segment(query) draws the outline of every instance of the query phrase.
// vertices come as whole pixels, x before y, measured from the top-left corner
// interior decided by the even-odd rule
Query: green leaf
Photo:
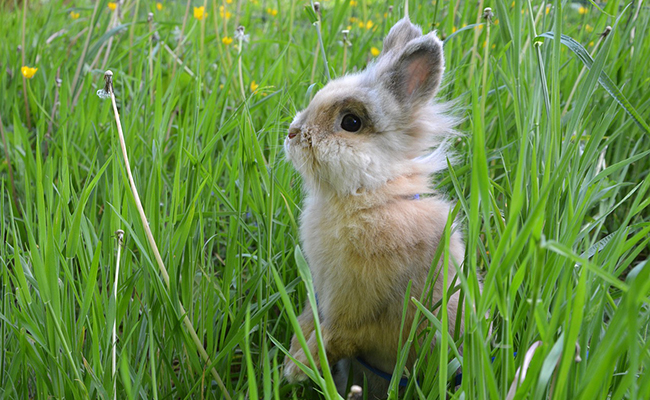
[[[318,20],[318,18],[311,4],[307,4],[305,5],[304,6],[304,10],[307,17],[312,24],[316,23]]]
[[[66,256],[70,258],[75,256],[80,239],[80,224],[84,209],[91,192],[110,163],[111,159],[108,159],[102,168],[98,172],[91,182],[87,184],[82,193],[80,199],[74,212],[71,226],[68,235],[67,241]]]
[[[600,75],[598,81],[600,84],[625,111],[631,116],[638,126],[642,128],[646,134],[650,135],[650,127],[631,104],[605,72],[603,71]],[[560,42],[569,48],[588,69],[592,67],[594,60],[582,45],[572,38],[562,33]],[[533,40],[537,43],[543,42],[545,38],[554,39],[554,33],[549,31],[541,34]]]

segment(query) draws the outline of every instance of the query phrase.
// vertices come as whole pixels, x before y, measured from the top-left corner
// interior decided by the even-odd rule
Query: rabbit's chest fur
[[[319,299],[319,310],[324,324],[336,329],[348,329],[363,332],[368,329],[389,332],[393,335],[398,335],[404,297],[409,281],[412,282],[411,294],[418,297],[422,292],[432,259],[446,222],[449,205],[445,201],[434,198],[411,200],[397,198],[386,204],[364,209],[346,208],[345,200],[336,200],[308,199],[301,220],[301,232],[304,249],[311,269]],[[384,338],[388,341],[396,342],[396,338]]]

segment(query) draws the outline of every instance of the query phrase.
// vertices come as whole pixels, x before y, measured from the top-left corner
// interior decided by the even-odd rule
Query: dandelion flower
[[[221,40],[224,45],[230,45],[233,41],[234,40],[230,37],[226,36],[221,39]]]
[[[160,11],[163,9],[163,6],[161,2],[157,2],[156,5],[157,10]]]
[[[370,51],[373,57],[376,57],[380,54],[380,50],[379,49],[375,47],[371,47]]]
[[[274,17],[277,16],[278,12],[278,10],[277,9],[267,8],[267,10],[266,10],[268,14]]]
[[[453,28],[452,26],[452,33],[456,32],[457,30],[458,29],[454,26]]]
[[[233,0],[226,0],[227,5],[228,4],[232,4]]]
[[[374,22],[373,24],[372,20],[368,20],[365,27],[369,30],[370,29],[374,26]]]
[[[34,76],[38,69],[39,68],[32,68],[27,66],[23,66],[21,69],[21,72],[24,77],[28,79],[30,79]]]
[[[251,92],[255,92],[259,87],[259,85],[254,81],[252,81],[250,85]]]
[[[587,8],[586,8],[582,6],[581,5],[578,9],[579,14],[584,15],[585,13],[586,15],[588,11]]]
[[[193,12],[195,18],[200,21],[205,19],[209,13],[205,12],[205,7],[203,6],[199,6],[201,7],[194,7]]]
[[[350,3],[349,3],[351,7],[356,7],[358,4],[359,3],[355,0],[350,0]]]
[[[111,11],[115,11],[117,7],[117,3],[115,2],[110,2],[108,3],[108,7]]]
[[[546,8],[545,12],[547,16],[549,14],[551,9],[551,5],[547,5]]]
[[[70,18],[74,19],[78,19],[80,17],[80,13],[79,13],[72,11],[71,11],[69,15],[70,15]]]

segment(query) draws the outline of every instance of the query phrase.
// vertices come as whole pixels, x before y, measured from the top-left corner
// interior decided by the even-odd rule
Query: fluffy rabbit
[[[425,282],[448,219],[450,203],[435,194],[431,187],[431,174],[446,167],[447,159],[445,139],[454,135],[454,119],[445,113],[444,106],[433,104],[432,99],[440,84],[444,68],[443,45],[434,32],[425,35],[407,17],[399,21],[385,38],[383,51],[376,61],[364,71],[334,80],[318,92],[307,108],[295,116],[284,144],[286,154],[302,177],[306,195],[300,222],[301,243],[313,276],[327,357],[331,365],[346,359],[356,364],[354,370],[366,371],[356,361],[357,357],[378,370],[392,372],[396,361],[405,294],[408,283],[412,282],[411,295],[419,299],[423,292],[432,294],[433,302],[440,300],[443,292],[442,273],[431,288],[425,288]],[[464,246],[460,233],[453,232],[449,248],[450,265],[439,263],[438,268],[447,268],[448,282],[455,277],[454,263],[461,264],[464,254]],[[312,312],[308,303],[298,320],[314,358],[318,360]],[[290,383],[304,380],[307,376],[287,357],[284,372]],[[385,397],[387,382],[366,373],[372,392]],[[305,355],[294,334],[290,350],[293,357],[308,365]],[[457,294],[449,299],[449,323],[452,330],[457,316]],[[415,309],[411,304],[406,317],[406,327],[410,326]],[[411,366],[415,356],[414,350],[407,365]]]

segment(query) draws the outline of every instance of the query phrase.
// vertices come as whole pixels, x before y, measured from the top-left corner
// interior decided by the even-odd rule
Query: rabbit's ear
[[[401,53],[391,60],[385,71],[379,79],[397,99],[403,106],[408,107],[429,101],[438,89],[444,69],[444,58],[442,42],[437,37],[434,31],[426,35],[410,41]]]
[[[407,16],[400,20],[393,26],[384,40],[383,45],[383,55],[394,49],[400,49],[405,47],[407,43],[414,39],[421,37],[422,35],[421,29],[417,26],[411,23]]]

